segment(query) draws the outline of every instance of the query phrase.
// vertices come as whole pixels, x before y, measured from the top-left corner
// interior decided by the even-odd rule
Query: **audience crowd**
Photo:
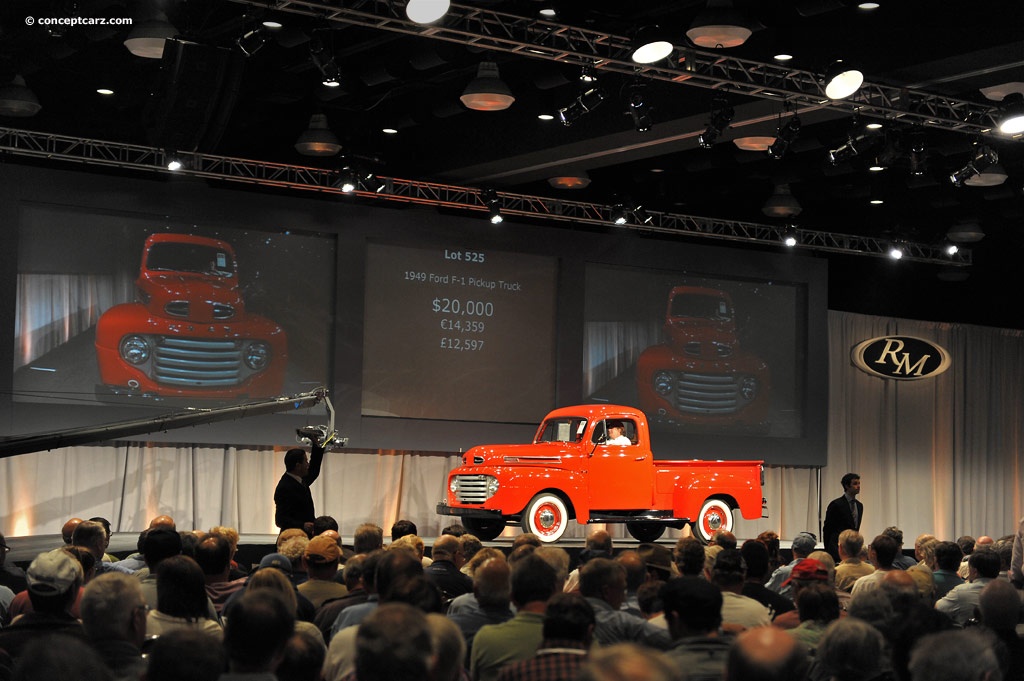
[[[855,529],[840,532],[837,561],[806,531],[791,539],[791,559],[786,561],[773,531],[740,543],[729,531],[719,531],[707,546],[693,537],[682,537],[674,547],[650,542],[617,550],[607,531],[593,531],[574,562],[565,550],[525,533],[504,550],[488,547],[458,524],[447,527],[428,549],[410,520],[397,521],[386,544],[382,527],[367,523],[357,528],[351,547],[342,545],[336,521],[323,515],[309,528],[283,530],[274,549],[253,566],[237,562],[239,535],[232,527],[180,532],[171,517],[159,516],[138,536],[137,550],[121,560],[109,553],[110,528],[105,519],[71,519],[61,528],[64,544],[39,554],[25,570],[6,563],[8,546],[0,534],[0,681],[182,681],[609,681],[623,679],[642,681],[1024,681],[1021,552],[1024,521],[1016,535],[943,540],[926,533],[905,548],[902,531],[892,526],[868,541]]]

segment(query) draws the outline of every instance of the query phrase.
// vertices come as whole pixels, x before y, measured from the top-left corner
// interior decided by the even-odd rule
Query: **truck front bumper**
[[[486,519],[501,520],[503,517],[501,511],[475,508],[456,507],[450,506],[447,502],[443,501],[437,504],[435,512],[439,515],[447,515]]]

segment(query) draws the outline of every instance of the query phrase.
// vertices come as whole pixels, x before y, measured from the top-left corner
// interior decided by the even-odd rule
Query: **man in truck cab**
[[[618,420],[612,420],[607,422],[607,426],[608,438],[604,444],[615,446],[627,446],[632,445],[632,441],[625,434],[625,428],[623,422]]]

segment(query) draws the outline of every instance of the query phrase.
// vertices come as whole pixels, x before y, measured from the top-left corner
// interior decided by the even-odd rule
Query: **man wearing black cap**
[[[287,470],[282,476],[275,490],[274,499],[276,507],[275,516],[275,523],[282,530],[293,528],[303,529],[310,535],[316,516],[310,488],[320,474],[325,449],[314,436],[311,440],[311,456],[307,455],[306,451],[300,448],[289,449],[283,460]]]

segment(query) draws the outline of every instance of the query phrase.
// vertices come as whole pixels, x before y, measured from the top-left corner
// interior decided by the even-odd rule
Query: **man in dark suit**
[[[283,460],[287,470],[282,476],[275,490],[274,499],[276,507],[275,516],[275,523],[282,530],[293,528],[303,529],[310,535],[316,515],[311,493],[309,488],[320,474],[324,451],[324,445],[319,443],[317,437],[311,437],[311,457],[301,448],[289,449]]]
[[[830,502],[827,508],[823,528],[823,539],[826,550],[833,556],[834,560],[839,561],[838,548],[838,539],[841,532],[847,529],[851,529],[859,531],[863,514],[863,504],[855,498],[860,493],[860,475],[853,473],[847,473],[841,480],[844,491],[842,496]]]

